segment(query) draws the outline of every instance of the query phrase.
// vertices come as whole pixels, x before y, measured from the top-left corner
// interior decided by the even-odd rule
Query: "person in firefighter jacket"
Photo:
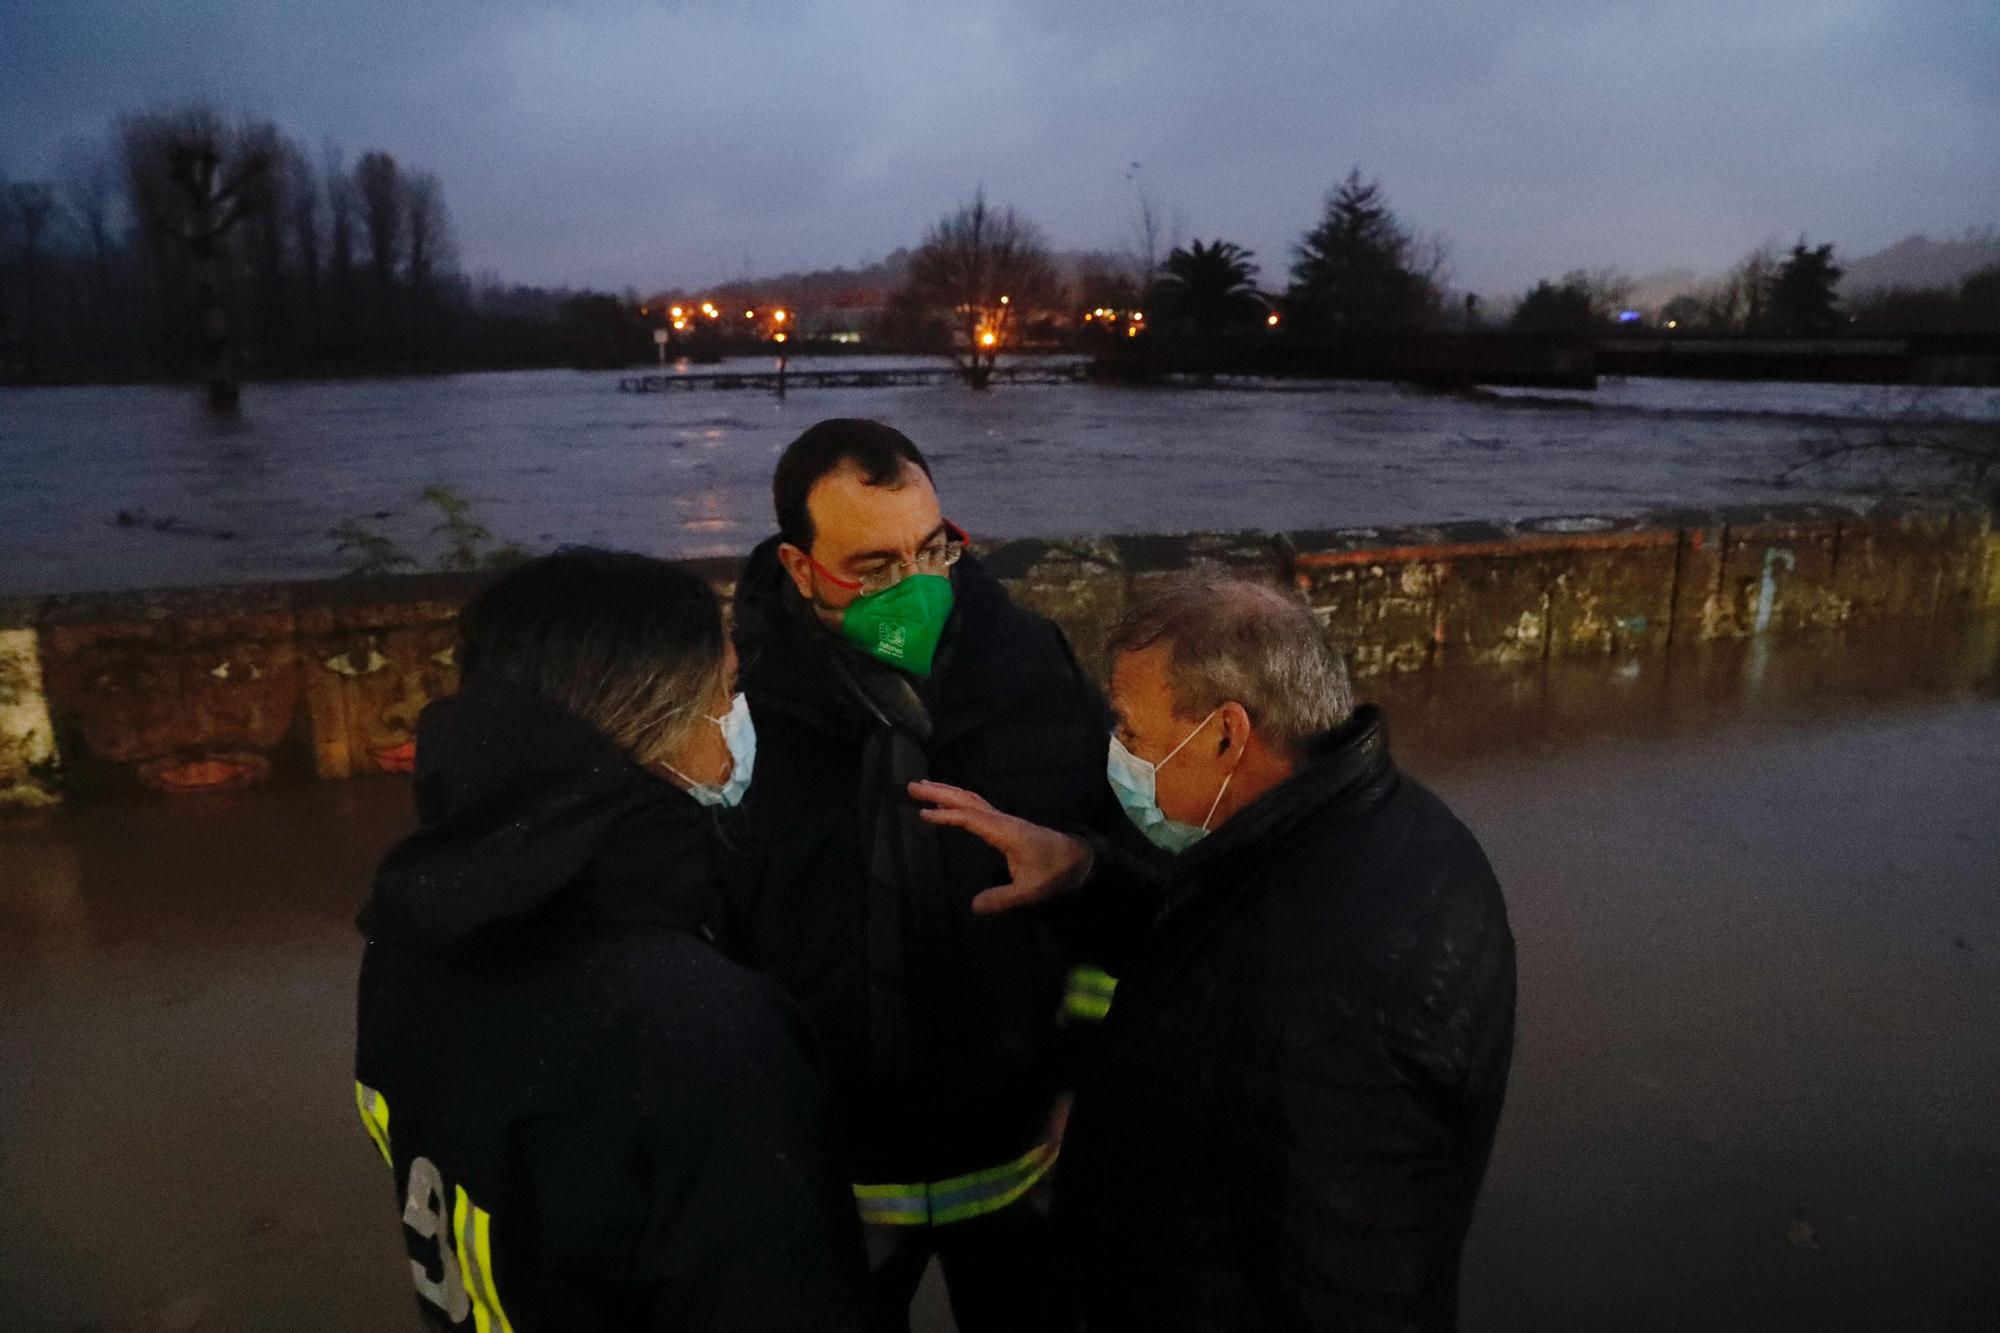
[[[712,943],[717,812],[741,797],[755,753],[746,715],[729,693],[733,662],[713,592],[690,573],[642,556],[571,549],[503,575],[464,615],[461,692],[426,708],[419,723],[415,793],[420,827],[384,860],[359,923],[367,939],[359,986],[356,1095],[364,1126],[390,1168],[418,1306],[431,1328],[488,1331],[858,1329],[863,1258],[847,1174],[831,1147],[824,1078],[805,1022],[776,986],[724,957]]]

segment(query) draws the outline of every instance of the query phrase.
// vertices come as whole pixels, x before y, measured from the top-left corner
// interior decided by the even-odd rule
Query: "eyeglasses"
[[[923,547],[908,561],[892,559],[879,567],[862,571],[856,579],[842,578],[808,555],[807,559],[817,574],[835,587],[862,595],[871,595],[892,588],[910,574],[944,575],[961,560],[971,539],[954,524],[946,520],[945,531]]]

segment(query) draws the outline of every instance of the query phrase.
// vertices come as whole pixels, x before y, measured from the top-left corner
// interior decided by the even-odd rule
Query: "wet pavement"
[[[1441,791],[1482,837],[1506,885],[1519,944],[1522,998],[1514,1086],[1464,1268],[1466,1329],[1973,1329],[2000,1323],[2000,621],[1724,645],[1613,667],[1594,662],[1489,676],[1439,674],[1375,684],[1405,764]],[[0,1329],[13,1330],[398,1329],[413,1326],[390,1186],[354,1115],[349,1067],[356,910],[372,861],[407,823],[407,787],[382,779],[170,798],[101,799],[55,812],[0,817]],[[927,1299],[927,1326],[946,1327],[940,1301]]]

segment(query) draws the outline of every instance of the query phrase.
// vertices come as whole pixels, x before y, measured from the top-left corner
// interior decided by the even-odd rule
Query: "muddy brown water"
[[[1373,683],[1405,765],[1443,793],[1481,836],[1505,883],[1520,951],[1520,1035],[1507,1114],[1465,1260],[1466,1329],[1991,1329],[2000,1298],[2000,621],[1716,646],[1616,667],[1593,663],[1487,676],[1433,675]],[[354,1115],[349,1067],[356,910],[373,860],[408,823],[406,785],[385,778],[178,798],[113,798],[0,819],[0,1325],[9,1330],[399,1329],[413,1326],[391,1188]],[[933,1289],[921,1326],[949,1327]]]

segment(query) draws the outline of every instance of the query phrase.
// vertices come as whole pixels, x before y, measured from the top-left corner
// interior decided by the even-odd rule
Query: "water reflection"
[[[1617,738],[1649,740],[1715,729],[1734,723],[1786,723],[1821,718],[1844,712],[1955,697],[2000,697],[2000,613],[1850,626],[1834,630],[1679,644],[1665,653],[1624,659],[1555,659],[1515,668],[1440,670],[1377,677],[1358,682],[1357,693],[1386,707],[1398,751],[1433,767],[1517,752],[1547,753],[1579,743]]]

